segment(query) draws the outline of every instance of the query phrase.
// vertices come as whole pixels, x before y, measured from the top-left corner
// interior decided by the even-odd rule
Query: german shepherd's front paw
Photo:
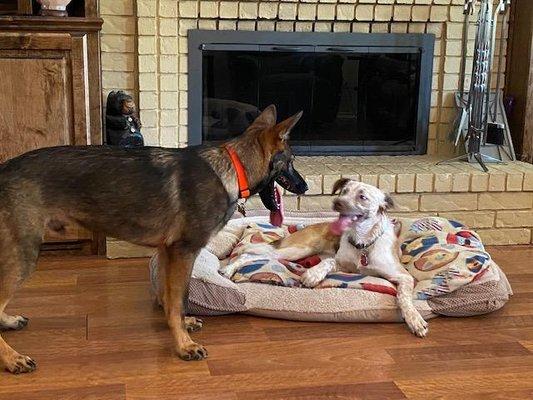
[[[207,358],[208,354],[207,350],[201,345],[193,342],[187,344],[182,347],[177,349],[178,356],[183,360],[188,361],[198,361]]]
[[[17,354],[13,359],[13,360],[8,363],[6,363],[5,368],[10,372],[14,374],[18,374],[32,372],[37,368],[37,364],[34,360],[27,356]]]
[[[6,316],[1,320],[0,321],[0,331],[15,330],[20,330],[24,328],[28,325],[29,319],[25,317],[21,316]]]
[[[196,332],[202,329],[203,325],[203,320],[199,318],[193,317],[186,317],[185,316],[184,321],[187,331],[192,332]]]

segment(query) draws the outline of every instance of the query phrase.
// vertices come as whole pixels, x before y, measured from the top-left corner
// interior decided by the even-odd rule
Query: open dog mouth
[[[330,226],[330,231],[335,235],[341,235],[347,230],[356,222],[364,217],[364,213],[344,213],[339,215],[338,219],[333,222]]]
[[[270,221],[273,226],[281,226],[283,222],[284,212],[282,196],[280,190],[276,184],[276,182],[285,189],[295,194],[303,194],[308,190],[308,186],[303,177],[294,169],[292,162],[288,164],[287,169],[283,171],[277,176],[271,179],[263,189],[258,193],[264,205],[270,212]]]
[[[275,180],[271,180],[263,190],[258,193],[264,205],[270,212],[270,223],[275,226],[281,226],[283,222],[284,212],[283,202],[280,190],[275,184]]]

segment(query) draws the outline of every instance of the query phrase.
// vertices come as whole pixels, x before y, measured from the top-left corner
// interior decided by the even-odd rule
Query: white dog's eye
[[[348,192],[348,188],[347,190],[346,188],[342,190],[341,193],[343,195],[344,195]]]
[[[362,200],[367,200],[367,197],[365,195],[361,194],[360,193],[359,198]]]

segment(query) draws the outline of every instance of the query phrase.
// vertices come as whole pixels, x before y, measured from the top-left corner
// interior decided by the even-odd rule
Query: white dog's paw
[[[235,271],[234,268],[227,266],[225,266],[218,269],[220,274],[228,279],[231,279]]]
[[[421,315],[417,312],[409,312],[405,317],[405,321],[412,333],[419,337],[423,338],[427,335],[428,331],[428,322],[423,319]]]
[[[301,283],[305,286],[311,288],[316,287],[324,278],[325,277],[322,271],[318,270],[314,268],[310,268],[305,271],[301,276]]]

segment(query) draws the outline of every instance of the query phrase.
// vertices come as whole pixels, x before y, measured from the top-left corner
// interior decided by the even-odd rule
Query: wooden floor
[[[430,321],[429,337],[420,340],[408,333],[403,324],[362,324],[304,323],[264,319],[241,315],[206,318],[203,330],[193,336],[209,349],[208,361],[184,362],[170,355],[171,339],[161,310],[153,307],[150,297],[146,259],[109,261],[101,258],[42,258],[39,270],[9,306],[8,311],[30,317],[30,324],[24,331],[4,333],[4,338],[19,351],[35,358],[39,369],[33,374],[15,376],[0,372],[0,399],[19,400],[75,399],[79,400],[162,399],[406,399],[533,399],[533,247],[491,248],[493,256],[506,272],[515,292],[514,298],[501,310],[486,316],[467,318],[440,318]]]

